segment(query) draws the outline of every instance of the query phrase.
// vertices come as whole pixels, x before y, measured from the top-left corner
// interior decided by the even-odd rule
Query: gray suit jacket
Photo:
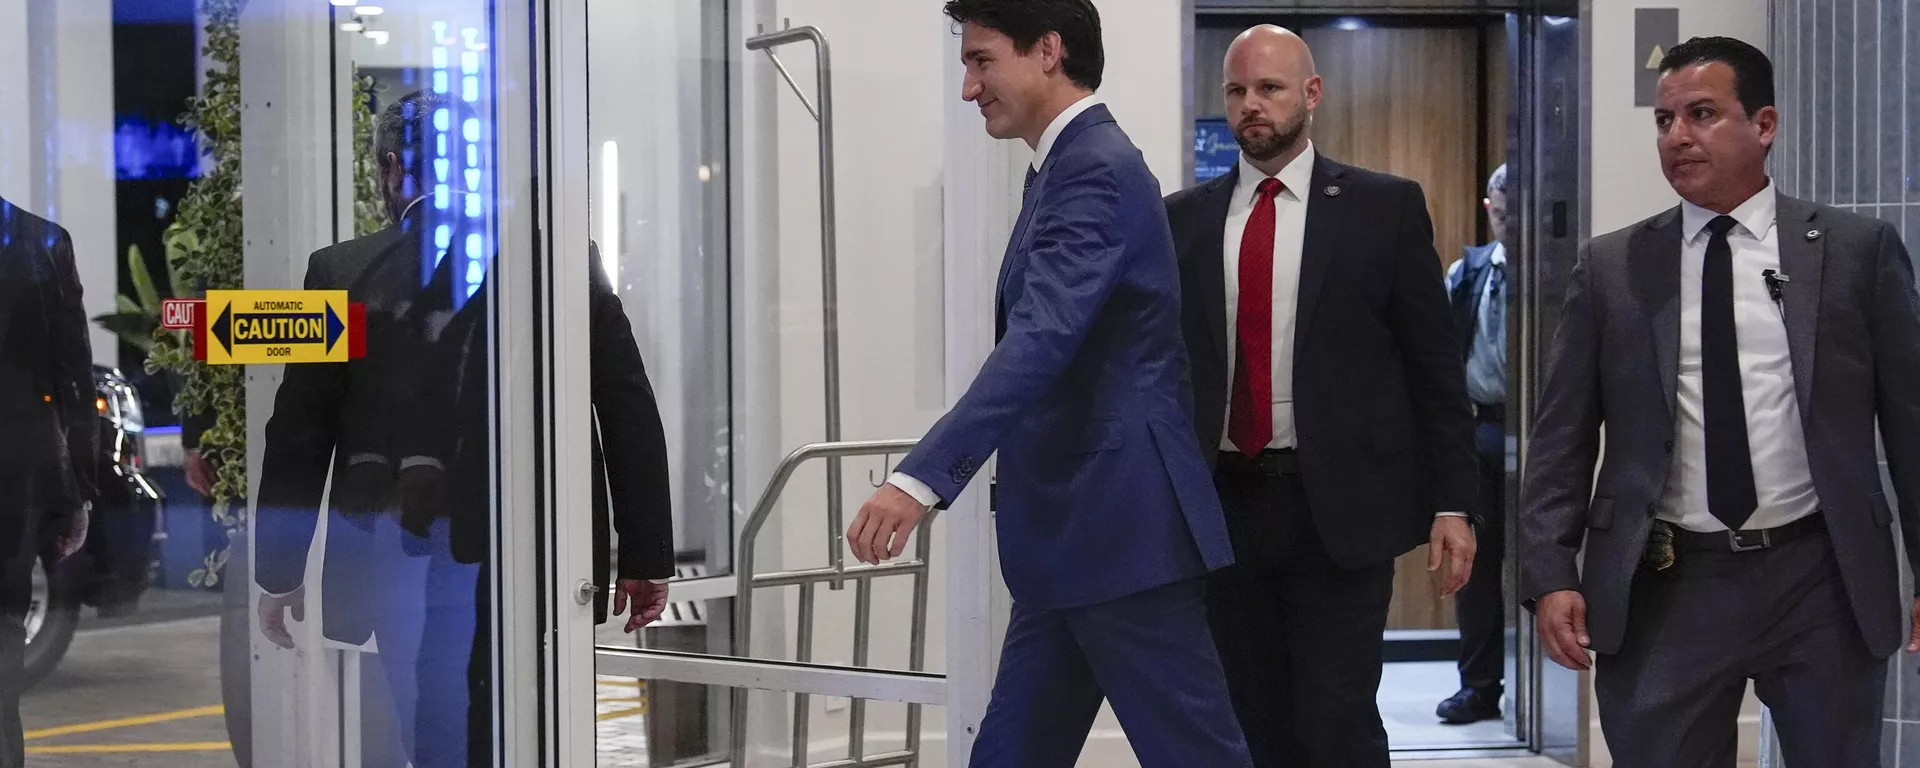
[[[1550,592],[1578,588],[1586,598],[1593,651],[1618,653],[1626,628],[1630,590],[1666,479],[1674,437],[1679,340],[1681,219],[1678,208],[1587,243],[1572,274],[1531,441],[1521,499],[1521,590],[1529,603]],[[1872,653],[1891,655],[1906,639],[1908,604],[1900,593],[1892,514],[1880,480],[1875,438],[1876,416],[1901,509],[1898,521],[1909,559],[1920,563],[1920,340],[1913,267],[1895,229],[1885,222],[1783,196],[1778,197],[1777,235],[1783,272],[1791,278],[1783,298],[1796,391],[1813,478],[1856,621]],[[1584,542],[1584,569],[1575,565]]]

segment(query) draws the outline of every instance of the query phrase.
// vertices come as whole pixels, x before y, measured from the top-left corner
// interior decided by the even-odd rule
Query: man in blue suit
[[[968,391],[864,507],[848,532],[850,548],[865,563],[897,557],[929,508],[954,501],[994,451],[1002,450],[998,520],[1003,574],[1015,601],[995,690],[970,762],[974,766],[1073,766],[1104,697],[1110,700],[1143,766],[1251,766],[1207,624],[1202,577],[1233,561],[1222,512],[1191,425],[1192,395],[1181,328],[1178,270],[1159,187],[1136,148],[1093,94],[1104,68],[1098,15],[1090,0],[951,0],[945,10],[962,28],[965,99],[979,105],[991,136],[1022,139],[1037,152],[1027,175],[1025,200],[1006,251],[998,288],[997,347]]]

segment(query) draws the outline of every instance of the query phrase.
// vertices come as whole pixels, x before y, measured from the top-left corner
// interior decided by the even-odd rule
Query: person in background
[[[1387,735],[1376,703],[1396,557],[1430,543],[1429,570],[1444,570],[1442,592],[1450,595],[1468,580],[1476,546],[1466,513],[1474,507],[1475,466],[1463,368],[1423,192],[1410,181],[1347,166],[1316,152],[1309,129],[1323,89],[1307,44],[1289,30],[1264,24],[1247,30],[1231,44],[1224,60],[1224,102],[1242,152],[1234,171],[1165,199],[1180,263],[1186,346],[1191,356],[1197,408],[1193,423],[1213,467],[1237,562],[1209,584],[1209,617],[1256,764],[1387,768]]]
[[[87,535],[90,508],[97,495],[93,471],[98,439],[89,329],[70,236],[64,229],[0,199],[0,420],[5,436],[0,442],[0,768],[21,768],[26,764],[20,707],[26,648],[26,616],[32,596],[32,573],[36,561],[53,562],[79,551]]]
[[[1467,371],[1466,385],[1476,416],[1475,441],[1479,462],[1479,491],[1475,510],[1477,549],[1470,579],[1456,595],[1455,609],[1461,637],[1460,691],[1438,705],[1437,716],[1447,724],[1464,724],[1501,718],[1501,698],[1504,692],[1505,624],[1503,569],[1505,531],[1506,387],[1506,304],[1507,166],[1501,165],[1488,180],[1483,204],[1493,238],[1491,243],[1468,248],[1447,272],[1446,285]]]
[[[1178,272],[1158,189],[1142,155],[1097,97],[1105,62],[1098,11],[1090,0],[951,0],[944,12],[960,25],[965,100],[978,105],[991,137],[1022,140],[1035,151],[997,289],[996,347],[967,391],[864,506],[846,534],[854,556],[870,564],[900,556],[929,507],[952,504],[996,450],[1000,450],[997,523],[1003,574],[1014,601],[999,672],[969,763],[975,767],[1072,766],[1104,699],[1110,701],[1141,764],[1147,768],[1251,766],[1205,618],[1203,576],[1232,561],[1220,509],[1188,423],[1192,396],[1179,326]]]
[[[1530,444],[1519,518],[1522,595],[1536,612],[1543,649],[1560,665],[1583,671],[1597,658],[1594,682],[1601,725],[1616,763],[1640,768],[1733,766],[1738,752],[1738,721],[1748,681],[1773,715],[1788,766],[1879,766],[1887,659],[1901,647],[1920,652],[1920,604],[1901,588],[1900,537],[1910,565],[1920,563],[1920,310],[1909,254],[1889,223],[1786,196],[1767,177],[1767,158],[1780,124],[1771,61],[1751,44],[1711,36],[1676,45],[1662,59],[1654,118],[1661,166],[1681,205],[1586,243],[1571,274]],[[1900,503],[1897,516],[1881,483],[1876,433]]]

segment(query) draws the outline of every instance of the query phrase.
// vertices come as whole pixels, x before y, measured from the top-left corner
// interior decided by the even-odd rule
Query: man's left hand
[[[1920,599],[1916,599],[1913,610],[1912,621],[1912,628],[1908,645],[1906,649],[1908,653],[1920,653]]]
[[[68,529],[57,537],[55,542],[58,555],[63,559],[71,556],[79,551],[84,545],[87,539],[90,523],[89,505],[83,504],[74,511],[69,519]]]
[[[668,585],[644,579],[619,579],[616,584],[611,614],[617,616],[626,611],[631,601],[632,611],[624,629],[625,633],[631,633],[659,619],[665,608],[669,591]]]
[[[1467,518],[1456,516],[1441,516],[1434,519],[1431,530],[1428,572],[1439,572],[1445,566],[1442,576],[1441,597],[1451,596],[1466,585],[1470,577],[1477,546],[1475,537]]]
[[[907,539],[920,524],[926,513],[926,508],[905,492],[889,483],[880,488],[864,505],[847,532],[847,542],[856,559],[868,564],[876,564],[900,556],[904,551]]]

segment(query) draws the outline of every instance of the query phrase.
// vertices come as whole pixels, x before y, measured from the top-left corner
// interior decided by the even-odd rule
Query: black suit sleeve
[[[91,502],[98,497],[94,468],[98,449],[98,414],[96,410],[89,325],[82,299],[82,287],[78,274],[70,235],[57,227],[50,255],[54,266],[55,294],[48,321],[57,392],[68,451],[67,459],[80,501]],[[64,515],[72,510],[60,510]]]
[[[596,245],[590,248],[590,294],[591,396],[602,435],[613,526],[619,538],[617,572],[621,579],[664,579],[674,574],[670,483],[666,439],[657,403],[627,316],[602,267]]]
[[[1395,252],[1393,299],[1389,319],[1412,395],[1421,443],[1427,498],[1434,512],[1468,512],[1476,508],[1478,467],[1474,444],[1474,423],[1465,387],[1465,371],[1439,257],[1433,245],[1433,229],[1422,191],[1417,184],[1408,184]]]
[[[190,450],[196,450],[200,447],[201,437],[215,425],[217,417],[211,410],[186,414],[181,420],[181,440],[183,448]]]
[[[1874,302],[1870,310],[1873,364],[1876,375],[1876,407],[1884,450],[1900,509],[1899,518],[1907,556],[1916,573],[1920,573],[1920,390],[1913,385],[1920,377],[1920,298],[1916,297],[1914,272],[1907,252],[1894,228],[1883,223],[1879,233]]]
[[[1520,597],[1529,603],[1551,592],[1580,588],[1576,557],[1584,541],[1586,508],[1590,500],[1604,414],[1600,392],[1600,341],[1591,283],[1589,246],[1583,245],[1570,278],[1558,328],[1553,339],[1538,415],[1533,426],[1518,519],[1522,563]]]
[[[321,513],[320,507],[339,431],[340,409],[347,385],[348,363],[287,365],[267,423],[256,507],[256,582],[268,593],[284,594],[302,585],[307,553]],[[304,285],[309,291],[333,287],[328,277],[325,250],[311,257]]]

